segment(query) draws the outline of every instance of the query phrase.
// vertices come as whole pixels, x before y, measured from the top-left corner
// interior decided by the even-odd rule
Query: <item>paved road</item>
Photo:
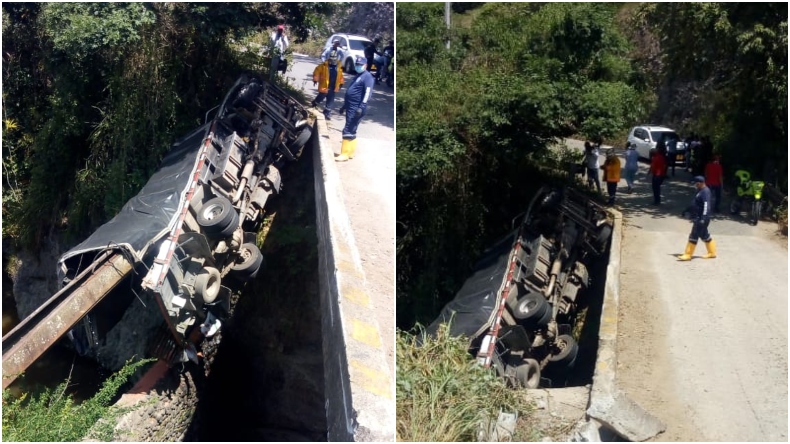
[[[691,228],[690,222],[679,217],[682,209],[689,205],[694,194],[690,174],[681,170],[662,187],[663,205],[652,207],[652,192],[646,178],[647,164],[641,163],[634,194],[618,194],[618,206],[624,217],[624,235],[621,262],[617,386],[668,425],[667,431],[653,439],[661,441],[788,441],[788,341],[788,262],[787,239],[775,234],[776,224],[766,221],[753,228],[741,218],[724,213],[716,215],[710,226],[711,233],[718,244],[718,259],[705,260],[705,246],[701,241],[691,262],[678,262],[675,255],[682,253]],[[727,208],[729,200],[725,197],[722,208]],[[625,182],[621,181],[619,191],[625,190]]]
[[[341,178],[346,206],[366,277],[366,286],[372,299],[388,360],[394,381],[394,369],[395,293],[394,289],[395,171],[394,91],[384,85],[376,85],[365,115],[357,131],[358,146],[355,158],[348,162],[336,164]],[[317,89],[312,86],[312,73],[319,60],[308,56],[294,55],[293,69],[288,73],[291,82],[305,91],[308,98],[313,99],[317,94]],[[345,123],[345,117],[334,112],[328,124],[333,148],[336,154],[340,151],[342,129]],[[341,108],[346,88],[337,93],[334,108]],[[354,75],[346,75],[346,85],[350,85]]]

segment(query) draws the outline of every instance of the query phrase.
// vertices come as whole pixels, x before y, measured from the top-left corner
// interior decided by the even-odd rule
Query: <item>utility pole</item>
[[[448,35],[449,33],[450,27],[450,18],[451,2],[446,2],[445,5],[445,16],[446,24],[448,31]],[[446,47],[449,51],[450,45],[450,43],[449,34],[446,42]]]

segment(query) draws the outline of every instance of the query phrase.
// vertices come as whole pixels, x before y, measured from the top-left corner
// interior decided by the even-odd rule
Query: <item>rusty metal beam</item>
[[[115,254],[98,266],[95,272],[83,282],[77,286],[63,289],[70,292],[61,303],[50,308],[40,321],[31,326],[25,334],[18,338],[8,350],[3,353],[2,357],[3,389],[7,388],[10,384],[75,325],[80,320],[120,282],[131,272],[133,265],[121,254]],[[4,342],[9,337],[10,333],[4,338]]]

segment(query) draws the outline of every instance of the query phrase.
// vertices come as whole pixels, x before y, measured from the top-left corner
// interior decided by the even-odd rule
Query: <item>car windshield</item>
[[[368,43],[370,42],[366,40],[361,40],[349,39],[350,48],[348,49],[363,51]]]
[[[655,142],[659,142],[663,138],[667,143],[671,140],[677,140],[679,139],[678,135],[674,132],[670,131],[651,131],[651,137]]]

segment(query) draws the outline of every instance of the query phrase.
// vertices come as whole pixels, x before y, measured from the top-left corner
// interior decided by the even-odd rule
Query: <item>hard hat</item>
[[[281,30],[280,31],[284,30],[284,25],[278,25],[277,28],[277,30]]]

